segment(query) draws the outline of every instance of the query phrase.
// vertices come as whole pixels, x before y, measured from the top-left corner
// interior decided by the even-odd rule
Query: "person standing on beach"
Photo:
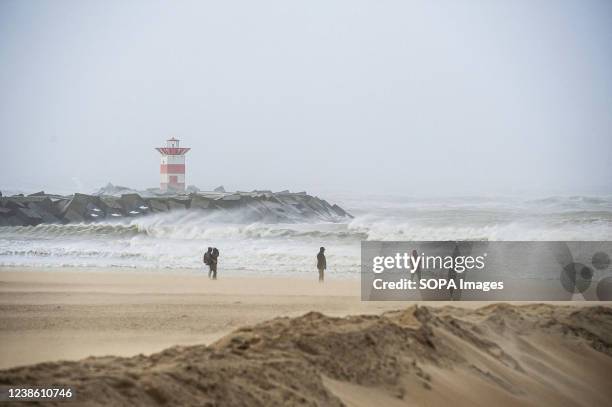
[[[212,279],[215,280],[217,279],[217,269],[218,263],[219,251],[216,247],[212,249],[211,258],[211,265]]]
[[[208,249],[205,253],[203,257],[203,263],[208,266],[209,270],[208,273],[208,277],[211,278],[212,272],[211,262],[212,258],[212,252],[213,248],[212,247],[208,247]]]
[[[320,251],[317,255],[317,267],[319,274],[319,282],[323,282],[324,280],[324,271],[326,268],[326,258],[324,253],[325,249],[324,247],[320,247]]]

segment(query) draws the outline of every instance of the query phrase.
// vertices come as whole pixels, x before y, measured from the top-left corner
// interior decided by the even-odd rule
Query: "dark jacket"
[[[204,264],[209,265],[211,264],[211,257],[212,257],[210,252],[206,252],[203,257],[203,260]]]
[[[216,271],[217,267],[218,259],[219,255],[219,251],[215,248],[214,248],[211,254],[211,269]]]
[[[319,252],[317,255],[317,268],[321,270],[322,269],[326,269],[326,258],[324,254],[325,253]]]

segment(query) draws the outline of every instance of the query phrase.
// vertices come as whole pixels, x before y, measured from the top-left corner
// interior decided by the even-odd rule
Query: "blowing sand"
[[[605,306],[534,304],[429,303],[425,306],[394,302],[360,302],[358,281],[331,280],[320,286],[315,280],[272,278],[226,278],[212,282],[204,276],[88,271],[44,272],[21,269],[5,269],[0,272],[0,359],[4,368],[44,361],[58,361],[0,371],[0,385],[61,383],[75,386],[81,404],[122,406],[143,405],[270,406],[291,405],[334,406],[389,406],[436,405],[473,406],[609,405],[612,397],[609,379],[612,368],[612,308]]]
[[[63,359],[78,359],[90,356],[115,355],[126,356],[156,352],[171,346],[209,343],[239,327],[264,321],[279,316],[298,316],[310,311],[317,311],[334,316],[362,313],[374,313],[397,308],[403,303],[391,302],[360,302],[359,297],[359,281],[330,279],[323,284],[318,283],[315,271],[311,279],[258,277],[227,278],[211,281],[206,276],[184,273],[171,276],[150,270],[134,272],[109,269],[103,271],[71,269],[67,271],[39,271],[23,268],[2,268],[0,275],[0,368]]]

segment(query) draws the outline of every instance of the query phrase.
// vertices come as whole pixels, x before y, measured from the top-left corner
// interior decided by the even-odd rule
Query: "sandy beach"
[[[242,326],[256,323],[280,316],[298,316],[313,310],[334,316],[380,312],[401,307],[406,303],[390,302],[360,302],[359,280],[331,279],[319,285],[313,272],[313,279],[257,277],[225,278],[213,281],[202,275],[179,271],[171,275],[152,270],[129,271],[113,269],[98,270],[73,268],[61,270],[41,271],[37,269],[4,267],[0,272],[0,368],[62,359],[73,360],[91,356],[113,355],[126,356],[156,352],[175,345],[207,344]]]
[[[284,405],[367,406],[381,403],[392,406],[445,404],[451,401],[457,406],[486,405],[603,405],[612,398],[607,377],[612,368],[612,308],[606,303],[489,304],[482,302],[360,302],[358,280],[330,279],[321,285],[314,279],[257,277],[223,278],[216,281],[187,272],[170,275],[151,270],[143,271],[69,269],[48,271],[6,267],[0,271],[0,383],[14,385],[26,383],[62,383],[76,386],[80,400],[89,405]]]
[[[0,273],[0,368],[57,360],[74,360],[87,357],[108,355],[127,356],[157,352],[174,345],[209,344],[236,329],[278,317],[295,317],[314,311],[337,317],[360,314],[379,314],[385,311],[402,309],[413,303],[404,301],[361,302],[359,279],[329,279],[320,285],[313,274],[312,279],[283,277],[223,277],[215,281],[209,280],[205,274],[195,274],[191,271],[174,271],[172,275],[155,270],[91,269],[74,268],[45,270],[22,267],[3,267]],[[487,302],[452,302],[453,306],[472,308],[483,306]],[[441,301],[425,303],[437,307],[451,303]],[[571,302],[572,306],[593,305],[586,302]]]
[[[4,267],[0,273],[0,370],[0,383],[76,383],[80,399],[92,405],[216,405],[343,405],[360,407],[380,403],[387,405],[441,405],[452,400],[455,405],[601,405],[612,398],[606,378],[612,368],[612,309],[608,303],[491,304],[484,302],[360,302],[359,280],[331,279],[320,285],[315,278],[230,277],[212,281],[205,276],[186,271],[169,274],[154,270],[80,269],[48,270]]]

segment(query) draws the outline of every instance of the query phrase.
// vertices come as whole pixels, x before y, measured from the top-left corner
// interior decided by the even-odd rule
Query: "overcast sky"
[[[153,149],[173,135],[193,150],[187,154],[187,183],[208,189],[223,183],[228,189],[257,189],[391,193],[425,195],[519,194],[525,191],[542,194],[612,194],[612,2],[576,0],[474,1],[171,1],[0,1],[0,189],[46,190],[52,192],[90,191],[108,182],[141,188],[159,185],[159,154]]]

